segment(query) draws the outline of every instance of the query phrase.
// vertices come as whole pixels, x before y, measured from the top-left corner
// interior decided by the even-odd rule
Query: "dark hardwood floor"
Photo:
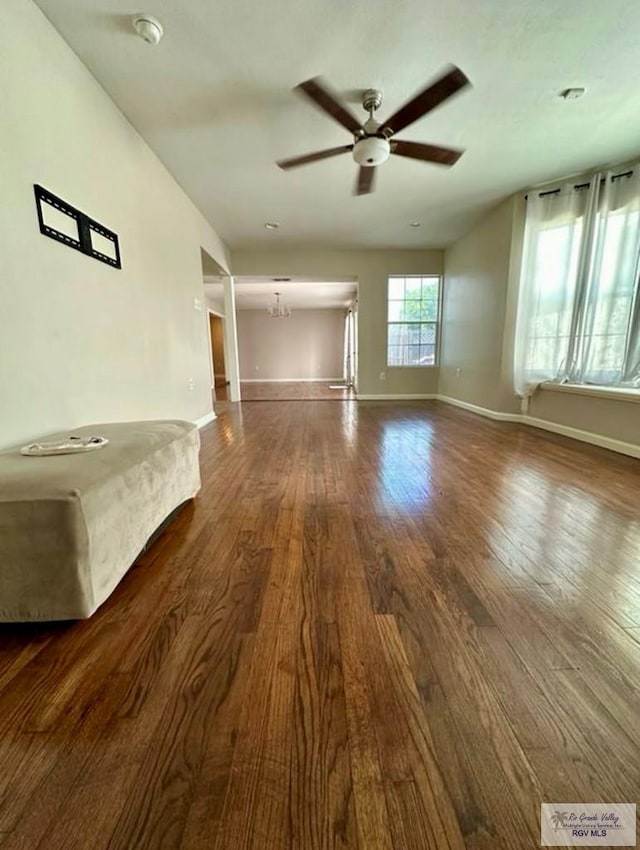
[[[640,462],[521,426],[495,423],[435,402],[411,405],[312,402],[229,404],[202,434],[203,490],[133,568],[112,597],[92,619],[76,624],[0,626],[0,847],[4,850],[145,850],[149,848],[254,850],[427,850],[526,850],[539,847],[539,802],[637,802],[640,788]]]
[[[334,381],[241,381],[241,397],[243,401],[281,401],[334,400],[338,401],[356,399],[353,389],[345,386],[342,380],[338,379]]]

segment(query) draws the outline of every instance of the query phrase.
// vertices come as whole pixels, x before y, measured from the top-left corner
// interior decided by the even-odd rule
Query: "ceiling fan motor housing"
[[[356,163],[364,167],[373,167],[381,164],[389,158],[390,154],[390,142],[385,138],[381,138],[377,136],[369,136],[357,141],[354,145],[352,155]]]

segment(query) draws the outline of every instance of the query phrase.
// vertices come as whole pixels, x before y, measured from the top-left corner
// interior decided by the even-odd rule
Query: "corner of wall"
[[[504,340],[515,199],[509,196],[491,210],[470,232],[446,249],[444,259],[444,285],[441,360],[439,391],[441,395],[487,409],[510,411],[518,403],[510,397],[508,375],[504,374]]]

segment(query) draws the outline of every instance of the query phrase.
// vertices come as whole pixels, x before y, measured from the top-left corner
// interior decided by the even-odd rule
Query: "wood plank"
[[[383,770],[378,749],[373,701],[367,674],[367,653],[358,617],[358,608],[353,599],[347,599],[340,617],[340,640],[342,656],[353,791],[357,820],[358,847],[363,850],[394,850],[383,777]]]
[[[165,733],[165,724],[175,702],[184,702],[184,711],[191,717],[193,701],[190,691],[183,691],[184,684],[191,685],[194,680],[194,669],[206,648],[208,633],[199,617],[188,617],[173,644],[151,695],[138,715],[130,719],[120,719],[119,713],[130,685],[130,674],[121,674],[123,685],[120,702],[100,735],[93,737],[88,746],[84,770],[77,774],[42,843],[43,850],[82,850],[88,846],[96,849],[132,847],[128,837],[142,818],[148,826],[142,842],[149,842],[162,815],[155,808],[155,781],[162,783],[165,773],[164,768],[150,775],[144,770],[162,746],[164,752],[170,751],[171,739]],[[168,805],[167,814],[173,822],[168,834],[173,834],[180,825],[181,799],[174,806]],[[166,800],[170,801],[177,781],[171,770],[173,763],[169,759]],[[178,736],[173,745],[187,750],[187,760],[191,754],[190,739]],[[90,812],[91,816],[78,817],[78,812]],[[234,656],[231,652],[225,663],[230,665]],[[136,794],[141,802],[131,807]],[[65,760],[70,756],[63,752],[60,757]],[[225,680],[221,672],[218,682]]]
[[[219,597],[211,606],[208,616],[190,618],[193,622],[191,651],[184,665],[172,699],[168,700],[160,725],[161,731],[152,750],[147,751],[130,796],[131,805],[122,814],[112,838],[113,846],[144,848],[156,846],[163,836],[169,836],[176,844],[180,842],[193,798],[195,786],[212,731],[212,723],[226,700],[237,669],[237,645],[242,635],[241,627],[245,620],[245,610],[232,577],[228,584],[218,589]],[[236,576],[242,585],[245,577],[236,571]]]
[[[215,846],[217,850],[266,846],[288,846],[287,833],[290,829],[290,778],[293,744],[293,707],[295,691],[296,644],[300,607],[298,587],[298,571],[302,556],[302,504],[292,511],[283,510],[275,522],[277,529],[272,573],[267,587],[255,638],[252,662],[248,675],[247,696],[240,718],[226,795]],[[294,491],[300,486],[294,482]]]
[[[297,779],[291,787],[292,842],[295,847],[350,848],[357,846],[355,813],[352,796],[348,733],[343,682],[342,661],[337,629],[334,624],[316,623],[308,616],[303,616],[299,632],[293,726],[295,733],[292,770]]]
[[[129,683],[123,675],[115,674],[108,678],[101,693],[84,716],[75,733],[56,754],[56,758],[50,770],[35,784],[32,778],[33,791],[21,806],[20,819],[12,833],[8,833],[2,844],[3,850],[31,850],[41,845],[54,846],[50,839],[50,826],[64,806],[71,789],[80,777],[84,777],[88,774],[96,740],[102,736],[122,699]],[[15,800],[20,799],[20,788],[16,786]]]
[[[392,615],[376,615],[376,621],[381,650],[375,664],[371,668],[375,703],[381,715],[394,721],[377,728],[379,747],[385,778],[392,781],[397,795],[399,783],[403,785],[407,779],[411,785],[411,797],[422,813],[423,828],[428,848],[464,848],[464,841],[456,816],[454,807],[440,770],[430,729],[427,724],[416,685],[412,675],[395,619]],[[375,646],[375,638],[372,634],[369,641]],[[405,803],[409,804],[409,798],[402,795]]]
[[[450,717],[450,711],[441,686],[435,682],[430,685],[419,687],[424,714],[433,739],[434,750],[443,779],[455,810],[458,823],[465,842],[464,846],[470,850],[499,850],[505,846],[499,834],[500,821],[494,818],[491,805],[487,798],[491,791],[477,780],[473,768],[473,756],[462,742]]]
[[[240,721],[216,849],[289,846],[290,778],[292,753],[295,652],[295,625],[290,622],[275,628],[269,627],[258,630],[248,686],[249,700],[245,705]]]
[[[231,684],[225,700],[217,712],[216,721],[203,754],[202,765],[195,784],[186,824],[180,845],[183,850],[198,850],[203,847],[213,847],[220,832],[223,807],[231,772],[234,752],[239,731],[240,714],[247,692],[250,679],[249,674],[253,657],[255,635],[243,635],[237,649],[238,655]]]

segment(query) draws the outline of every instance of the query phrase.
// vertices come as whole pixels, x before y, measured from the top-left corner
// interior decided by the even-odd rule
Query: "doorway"
[[[211,358],[212,386],[215,400],[220,401],[224,401],[228,400],[228,386],[229,382],[226,370],[224,347],[224,321],[222,317],[209,310],[209,323],[211,351]]]
[[[354,278],[317,279],[310,277],[233,276],[237,308],[236,315],[241,393],[243,401],[316,400],[344,400],[354,398],[355,344],[355,311],[358,281]]]

